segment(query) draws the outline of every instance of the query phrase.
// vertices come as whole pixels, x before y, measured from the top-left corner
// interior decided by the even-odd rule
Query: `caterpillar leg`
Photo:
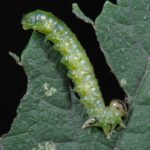
[[[99,121],[94,117],[92,118],[90,118],[86,121],[85,122],[82,127],[82,129],[88,128],[94,126],[96,126],[96,123]],[[108,139],[110,139],[110,137],[114,128],[110,123],[110,125],[106,124],[108,125],[105,125],[102,127],[105,134]]]
[[[92,118],[90,118],[86,121],[85,122],[82,127],[82,129],[83,129],[93,126],[93,123],[94,125],[97,121],[98,120],[94,117]]]
[[[123,122],[122,121],[119,125],[121,126],[119,127],[126,128],[125,124]]]
[[[111,126],[113,125],[107,125],[103,127],[102,127],[105,134],[108,140],[109,138],[110,140],[111,134],[112,136],[112,132],[114,128],[114,127]]]

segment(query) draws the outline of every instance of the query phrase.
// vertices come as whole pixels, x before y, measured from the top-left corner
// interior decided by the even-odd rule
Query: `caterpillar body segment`
[[[55,46],[57,51],[62,55],[62,59],[61,62],[67,67],[68,71],[68,76],[73,82],[75,86],[74,90],[78,93],[80,97],[80,101],[84,106],[86,109],[89,118],[84,124],[81,128],[85,128],[93,126],[101,127],[108,138],[110,137],[111,132],[116,126],[118,124],[122,125],[123,124],[122,119],[123,114],[121,113],[124,111],[121,111],[112,105],[106,107],[96,78],[94,72],[94,70],[84,49],[81,45],[80,43],[73,32],[69,29],[65,23],[52,14],[52,13],[40,10],[36,10],[32,12],[31,12],[24,16],[22,23],[23,27],[25,30],[32,29],[39,32],[44,34],[48,40],[49,40],[54,43]]]

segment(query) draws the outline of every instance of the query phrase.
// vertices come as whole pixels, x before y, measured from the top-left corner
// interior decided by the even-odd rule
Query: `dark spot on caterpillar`
[[[52,13],[40,10],[36,10],[24,16],[22,22],[24,30],[32,29],[44,34],[45,34],[46,38],[47,39],[54,43],[55,48],[62,56],[61,62],[65,65],[68,70],[68,76],[73,82],[75,86],[74,91],[77,92],[80,97],[80,101],[84,106],[89,117],[82,127],[83,128],[91,127],[92,126],[101,127],[108,138],[110,137],[111,132],[118,124],[122,127],[126,127],[125,126],[122,121],[122,116],[123,118],[125,112],[124,108],[119,100],[112,101],[109,106],[106,107],[96,78],[94,73],[93,68],[85,51],[79,42],[74,33],[72,33],[70,29],[66,26],[66,24],[56,17]]]

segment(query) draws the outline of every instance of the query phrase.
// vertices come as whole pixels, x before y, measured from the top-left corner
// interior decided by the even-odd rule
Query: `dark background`
[[[113,98],[117,98],[124,99],[124,93],[119,86],[117,81],[107,65],[104,57],[102,53],[99,48],[99,45],[96,39],[95,33],[91,25],[87,24],[80,20],[76,18],[72,11],[72,3],[77,2],[85,14],[90,17],[94,20],[101,11],[105,0],[44,0],[15,0],[11,1],[2,1],[0,5],[0,32],[1,36],[0,43],[0,79],[0,135],[1,135],[9,131],[11,124],[13,120],[16,115],[16,110],[22,96],[25,94],[27,85],[27,78],[24,71],[22,67],[18,66],[8,53],[10,51],[20,56],[22,51],[25,47],[28,41],[32,31],[24,31],[20,23],[23,15],[33,10],[38,9],[42,9],[53,12],[57,16],[67,23],[67,24],[76,35],[83,46],[86,50],[89,57],[94,67],[96,75],[99,81],[104,98],[107,102]],[[116,3],[115,0],[112,2]]]

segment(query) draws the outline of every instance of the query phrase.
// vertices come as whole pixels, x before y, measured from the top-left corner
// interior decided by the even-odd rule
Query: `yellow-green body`
[[[83,104],[86,109],[89,118],[94,118],[96,119],[91,126],[95,126],[103,128],[103,129],[108,138],[110,134],[112,129],[118,124],[122,124],[122,114],[116,108],[108,106],[108,107],[105,106],[100,89],[98,85],[98,82],[95,76],[93,68],[85,51],[77,39],[74,33],[67,27],[65,23],[60,20],[55,16],[51,13],[40,10],[36,10],[26,15],[25,15],[22,21],[23,27],[25,30],[28,29],[32,29],[41,33],[45,34],[47,39],[53,42],[58,52],[62,55],[62,58],[61,62],[67,67],[68,71],[68,77],[71,78],[75,85],[75,89],[74,90],[79,94],[81,103]]]

